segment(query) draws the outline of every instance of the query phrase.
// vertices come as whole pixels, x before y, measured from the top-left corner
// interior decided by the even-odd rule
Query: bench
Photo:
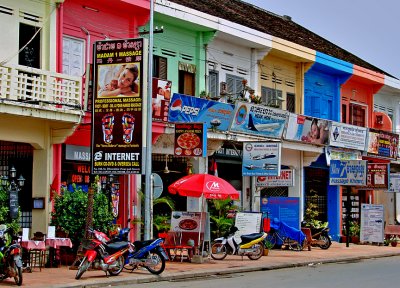
[[[397,237],[400,237],[400,225],[385,225],[384,233],[385,237],[385,239],[389,240],[393,240]]]

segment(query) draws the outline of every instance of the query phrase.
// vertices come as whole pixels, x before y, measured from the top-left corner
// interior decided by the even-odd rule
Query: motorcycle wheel
[[[116,266],[113,268],[108,270],[109,274],[112,276],[116,276],[120,274],[124,267],[124,265],[125,261],[124,256],[120,256],[117,260],[116,258]]]
[[[225,245],[219,242],[215,243],[214,243],[211,248],[211,257],[215,260],[223,260],[227,255],[227,249]]]
[[[320,248],[324,250],[328,249],[331,245],[331,241],[329,237],[330,236],[324,235],[320,235],[319,240],[320,241],[324,241],[324,244],[318,246],[320,247]]]
[[[153,251],[155,252],[150,252],[147,258],[155,259],[159,262],[158,263],[156,266],[152,267],[145,266],[146,269],[151,273],[157,275],[161,274],[164,271],[165,267],[165,260],[161,253],[158,251]]]
[[[302,251],[304,247],[298,242],[294,240],[289,239],[288,241],[289,249],[296,251]],[[306,241],[305,239],[304,241]]]
[[[10,267],[14,270],[15,276],[14,275],[14,280],[16,284],[16,285],[21,286],[23,281],[22,272],[22,268],[17,266],[16,263],[13,263],[12,267]]]
[[[86,257],[84,257],[81,263],[78,268],[78,270],[75,277],[76,280],[80,279],[84,272],[89,268],[90,264],[90,263]]]
[[[260,259],[263,255],[264,253],[264,249],[263,245],[260,244],[260,243],[256,243],[258,244],[253,245],[252,249],[257,249],[257,252],[259,252],[252,255],[247,255],[250,260],[256,260]]]

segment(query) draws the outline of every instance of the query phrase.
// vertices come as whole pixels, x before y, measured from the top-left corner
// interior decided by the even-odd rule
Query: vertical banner
[[[94,81],[92,124],[92,174],[140,174],[142,165],[142,149],[143,143],[142,128],[143,124],[142,113],[145,108],[143,98],[147,81],[147,45],[144,39],[126,39],[95,42],[94,54]]]
[[[168,80],[164,80],[156,78],[152,78],[152,117],[153,121],[164,122],[168,122],[168,115],[169,105],[171,98],[171,90],[172,82]]]

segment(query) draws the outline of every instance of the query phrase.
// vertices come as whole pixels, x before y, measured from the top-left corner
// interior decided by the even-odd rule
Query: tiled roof
[[[208,14],[228,20],[268,34],[274,36],[284,39],[303,46],[362,67],[394,77],[386,72],[369,63],[323,38],[291,20],[290,17],[278,15],[258,7],[239,0],[170,0],[170,1],[202,12]]]

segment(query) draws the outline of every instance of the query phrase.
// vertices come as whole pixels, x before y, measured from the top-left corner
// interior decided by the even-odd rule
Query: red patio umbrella
[[[199,197],[203,196],[207,199],[225,199],[230,198],[233,200],[239,199],[239,192],[229,183],[223,179],[213,175],[209,174],[193,174],[191,175],[187,175],[171,184],[168,188],[168,191],[173,194],[177,194],[183,196],[195,197]]]
[[[181,196],[197,197],[199,198],[203,196],[202,210],[204,210],[204,199],[225,199],[230,198],[233,200],[239,199],[239,192],[229,183],[223,179],[213,175],[209,174],[194,174],[190,175],[187,175],[168,186],[168,191],[173,194],[177,194]],[[200,243],[200,233],[202,225],[201,221],[202,217],[200,217],[200,226],[198,243]],[[204,244],[202,247],[202,252],[203,250]]]

